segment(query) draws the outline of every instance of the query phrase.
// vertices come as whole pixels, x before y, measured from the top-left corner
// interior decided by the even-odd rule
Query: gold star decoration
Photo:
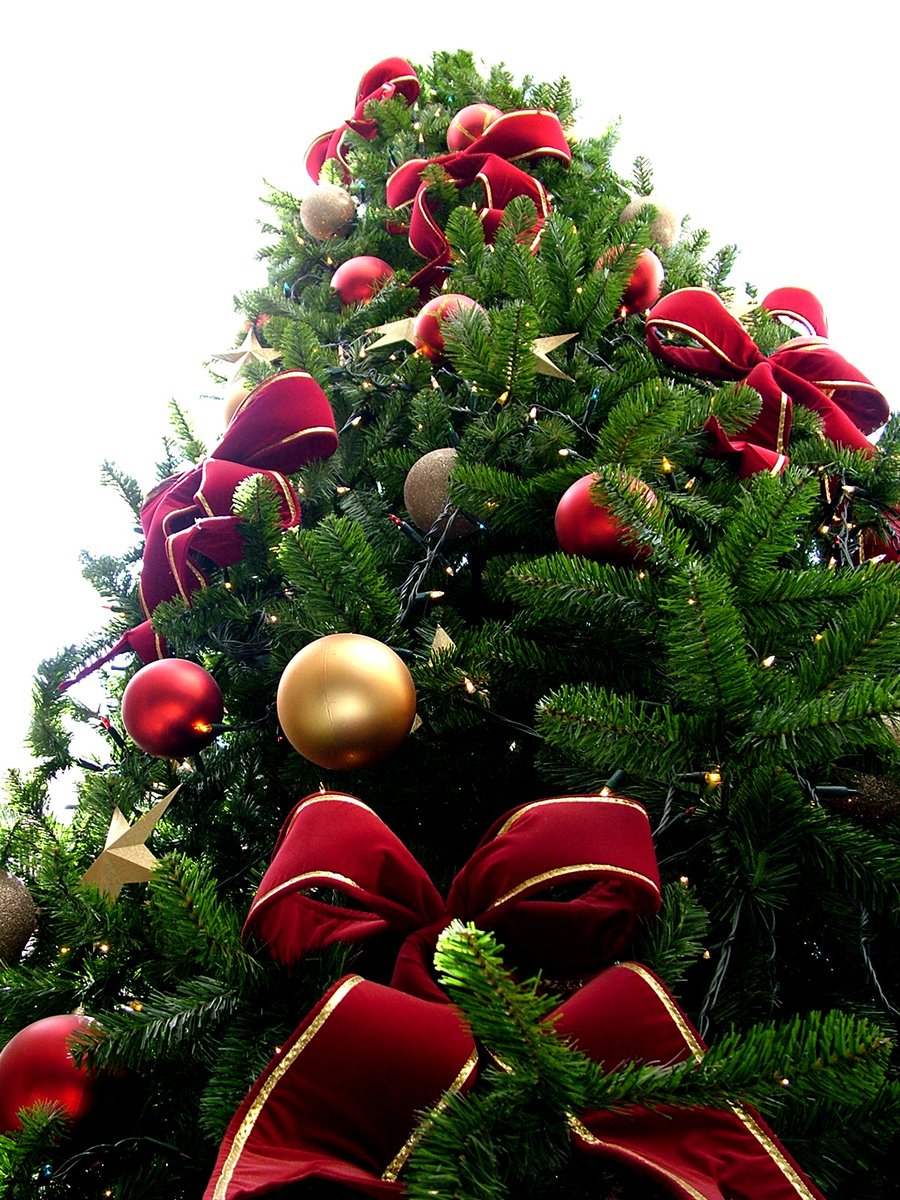
[[[531,350],[536,360],[535,369],[537,373],[557,378],[573,381],[571,377],[561,370],[548,358],[548,354],[559,347],[577,336],[576,332],[537,338],[531,345]]]
[[[144,844],[155,826],[180,788],[180,783],[133,825],[129,824],[117,806],[114,809],[104,849],[80,880],[82,884],[95,886],[112,901],[116,900],[123,885],[132,882],[146,882],[158,861]]]
[[[270,362],[279,357],[281,353],[278,349],[263,347],[256,335],[255,329],[251,327],[248,331],[240,347],[233,350],[213,355],[213,361],[227,362],[233,364],[232,379],[236,377],[247,362],[258,361]]]
[[[366,331],[370,333],[378,333],[382,335],[380,338],[367,347],[367,351],[380,347],[391,345],[406,341],[415,346],[413,333],[414,319],[406,318],[377,326]]]

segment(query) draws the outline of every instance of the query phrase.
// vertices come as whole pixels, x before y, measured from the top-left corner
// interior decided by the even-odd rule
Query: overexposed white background
[[[232,345],[240,326],[231,297],[265,280],[257,259],[264,180],[301,194],[310,186],[302,162],[307,142],[351,113],[359,76],[383,56],[398,55],[423,63],[434,49],[468,48],[487,63],[504,61],[517,76],[569,77],[581,102],[579,131],[595,135],[622,118],[616,165],[626,177],[638,152],[653,162],[657,198],[742,249],[734,282],[810,287],[826,305],[834,344],[897,402],[900,396],[891,314],[898,277],[896,61],[889,7],[861,0],[853,5],[732,5],[702,2],[590,5],[584,22],[573,7],[462,1],[440,6],[346,2],[323,6],[274,0],[258,7],[229,0],[164,0],[142,7],[104,1],[34,0],[14,7],[3,19],[0,76],[3,182],[0,198],[0,298],[3,336],[2,495],[0,502],[0,770],[28,761],[22,745],[30,706],[30,678],[39,660],[100,627],[109,616],[80,575],[78,551],[119,553],[134,540],[129,510],[99,485],[99,466],[108,458],[150,485],[172,396],[190,411],[212,445],[221,431],[221,405],[202,363]]]

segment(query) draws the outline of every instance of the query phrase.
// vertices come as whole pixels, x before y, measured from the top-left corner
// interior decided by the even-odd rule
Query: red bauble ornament
[[[483,311],[476,301],[467,296],[460,294],[448,293],[439,296],[427,302],[414,320],[413,333],[414,345],[433,362],[441,358],[445,345],[441,329],[441,322],[457,314],[463,310],[472,309]]]
[[[487,128],[503,114],[501,110],[487,103],[476,103],[465,107],[456,114],[447,130],[447,145],[451,153],[464,151],[477,139],[483,135]]]
[[[36,1021],[18,1032],[0,1051],[0,1131],[19,1130],[21,1126],[17,1112],[41,1102],[57,1102],[71,1120],[78,1121],[86,1117],[95,1105],[98,1078],[86,1068],[77,1066],[68,1045],[72,1037],[91,1029],[93,1023],[87,1017],[76,1015],[58,1015]]]
[[[627,527],[623,525],[605,508],[595,502],[591,494],[591,487],[598,477],[594,474],[590,474],[578,480],[568,488],[559,501],[555,516],[555,532],[560,547],[566,554],[577,555],[607,564],[628,565],[645,560],[649,555],[649,549],[630,540]],[[636,480],[633,486],[644,491],[648,506],[656,503],[655,493]]]
[[[622,297],[619,311],[621,316],[625,316],[644,311],[650,307],[659,299],[664,278],[664,267],[654,252],[648,249],[642,249],[638,256],[631,276]],[[595,265],[599,269],[612,265],[622,252],[618,248],[603,253]]]
[[[643,249],[638,256],[635,267],[622,298],[621,309],[626,316],[646,310],[659,299],[664,278],[664,270],[661,262],[654,252],[648,249]]]
[[[376,293],[393,275],[393,269],[388,263],[374,256],[357,256],[346,261],[337,268],[331,280],[331,286],[336,290],[343,304],[358,303],[368,303]]]
[[[129,682],[122,697],[121,712],[126,730],[140,748],[157,757],[178,759],[197,752],[210,743],[215,736],[214,727],[223,718],[224,708],[222,694],[214,678],[201,666],[185,659],[170,658],[153,662],[142,668]]]

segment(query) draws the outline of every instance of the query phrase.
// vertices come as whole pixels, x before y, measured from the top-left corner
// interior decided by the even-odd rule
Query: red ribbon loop
[[[350,976],[335,984],[292,1034],[255,1083],[228,1126],[204,1200],[247,1200],[305,1180],[326,1179],[373,1198],[403,1191],[398,1178],[415,1143],[427,1129],[420,1116],[446,1096],[467,1091],[476,1081],[476,1046],[453,1008]],[[650,1111],[633,1106],[616,1112],[593,1110],[570,1117],[574,1149],[587,1159],[613,1160],[636,1169],[682,1200],[823,1200],[761,1119],[748,1109],[661,1108]],[[548,1025],[610,1071],[629,1061],[670,1065],[703,1054],[704,1044],[661,982],[650,971],[632,962],[606,969],[550,1015]]]
[[[706,424],[719,454],[735,453],[741,457],[740,474],[747,475],[758,469],[780,471],[786,463],[793,403],[798,403],[820,415],[826,436],[837,445],[871,455],[875,448],[865,435],[880,427],[889,418],[889,407],[883,394],[858,370],[829,345],[822,330],[828,330],[821,305],[812,294],[796,288],[778,289],[763,302],[778,319],[794,318],[815,334],[790,340],[766,358],[716,294],[706,289],[688,288],[669,293],[652,308],[648,316],[646,338],[651,352],[668,364],[705,378],[741,381],[759,392],[763,403],[760,416],[738,441],[728,437],[714,416]]]
[[[497,821],[453,881],[445,903],[420,865],[375,813],[355,797],[331,793],[303,799],[288,817],[244,926],[244,935],[255,934],[279,962],[292,963],[311,951],[339,941],[364,939],[390,929],[407,935],[396,962],[392,986],[428,999],[445,1000],[429,968],[438,933],[455,917],[495,930],[519,968],[528,972],[541,969],[555,976],[582,976],[608,964],[623,949],[639,915],[657,911],[660,901],[658,876],[646,812],[636,802],[616,796],[561,797],[526,804]],[[575,881],[586,885],[581,894],[563,901],[546,894],[556,885]],[[319,899],[313,889],[335,889],[354,902],[354,909]]]
[[[346,135],[350,129],[367,140],[372,140],[377,134],[377,123],[365,115],[366,105],[372,101],[383,101],[400,94],[411,105],[417,98],[421,88],[414,69],[405,59],[393,57],[381,61],[364,74],[357,89],[356,104],[353,116],[336,129],[323,134],[314,140],[306,152],[306,168],[314,182],[318,182],[323,165],[329,159],[336,159],[343,169],[345,180],[349,183],[350,173],[346,155],[347,150]]]
[[[518,110],[501,115],[463,151],[430,159],[417,159],[402,163],[387,180],[387,202],[394,209],[412,205],[409,228],[409,244],[415,252],[430,261],[409,282],[423,292],[440,285],[450,261],[450,245],[429,203],[427,183],[422,180],[422,173],[427,166],[440,165],[458,189],[479,181],[483,189],[484,205],[480,212],[488,241],[493,240],[507,205],[514,197],[527,196],[535,203],[537,218],[533,230],[535,248],[540,229],[550,212],[550,197],[543,185],[523,170],[513,165],[517,161],[553,156],[567,163],[571,161],[571,152],[558,117],[549,110]]]
[[[212,455],[199,465],[162,482],[147,496],[140,514],[145,541],[138,595],[146,621],[126,633],[106,655],[89,665],[65,685],[70,686],[125,650],[132,650],[146,662],[166,655],[165,647],[150,623],[156,605],[180,596],[189,603],[192,593],[206,584],[205,562],[221,567],[232,565],[244,557],[239,518],[232,511],[235,490],[242,481],[257,474],[269,480],[279,497],[281,526],[286,529],[300,523],[299,499],[284,473],[294,473],[310,462],[329,457],[337,447],[337,434],[332,409],[322,389],[305,371],[284,371],[265,380],[244,400]]]

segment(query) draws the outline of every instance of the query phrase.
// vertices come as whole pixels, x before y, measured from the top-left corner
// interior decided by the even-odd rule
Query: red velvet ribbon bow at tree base
[[[330,159],[336,159],[343,169],[345,180],[349,182],[350,172],[346,157],[346,133],[351,130],[369,141],[377,135],[377,123],[365,115],[366,106],[371,102],[385,101],[399,94],[411,105],[417,98],[421,89],[414,69],[405,59],[392,57],[381,61],[365,73],[358,87],[354,115],[336,129],[328,132],[315,139],[308,149],[305,156],[307,171],[314,182],[318,182],[323,165]]]
[[[264,381],[244,400],[212,455],[199,465],[162,482],[147,497],[140,513],[145,540],[138,595],[146,621],[126,633],[110,651],[70,681],[74,683],[126,649],[134,651],[146,662],[165,656],[165,647],[150,623],[156,605],[180,596],[188,603],[193,592],[205,585],[204,559],[221,568],[236,564],[244,555],[239,519],[232,511],[234,495],[239,483],[256,474],[268,479],[279,496],[281,528],[291,528],[300,522],[299,500],[285,474],[296,472],[308,463],[329,457],[337,448],[337,433],[333,413],[325,393],[308,373],[297,370],[281,372]]]
[[[412,205],[408,232],[410,247],[429,262],[409,282],[423,293],[442,284],[451,255],[449,243],[428,202],[428,184],[421,178],[425,167],[438,165],[459,189],[479,181],[484,192],[484,206],[479,213],[488,241],[493,240],[508,204],[517,196],[528,196],[536,206],[537,219],[533,228],[535,248],[540,229],[550,211],[550,197],[543,185],[513,163],[519,161],[553,156],[567,163],[571,161],[571,151],[558,117],[550,111],[534,109],[511,112],[499,117],[463,151],[428,159],[414,159],[401,164],[387,180],[387,202],[393,209]]]
[[[860,371],[845,360],[826,340],[827,326],[821,304],[811,293],[799,288],[777,289],[761,304],[780,320],[792,319],[813,332],[785,343],[767,358],[714,292],[700,288],[688,288],[669,293],[652,308],[647,318],[646,337],[650,351],[669,365],[709,379],[735,380],[755,389],[763,399],[760,416],[739,440],[728,437],[714,416],[706,424],[717,453],[739,455],[741,477],[762,469],[778,474],[786,464],[793,402],[801,404],[821,417],[825,435],[838,446],[872,455],[874,447],[866,436],[888,421],[889,407],[884,396]]]
[[[339,941],[362,940],[390,930],[406,936],[396,960],[391,986],[440,1003],[446,999],[431,973],[431,963],[438,935],[454,917],[494,930],[518,969],[529,974],[540,970],[554,978],[583,977],[612,962],[625,947],[638,916],[657,912],[660,904],[659,880],[646,811],[634,801],[616,796],[560,797],[523,805],[496,822],[455,878],[444,902],[421,866],[380,818],[356,797],[335,793],[307,797],[296,806],[284,825],[244,926],[244,936],[254,934],[277,960],[290,964],[308,953]],[[583,881],[584,892],[563,902],[546,895],[556,884]],[[309,893],[316,888],[336,889],[352,900],[354,908],[326,903]]]
[[[228,1126],[204,1200],[248,1200],[303,1181],[328,1180],[372,1198],[403,1192],[399,1177],[407,1158],[427,1128],[420,1113],[441,1103],[445,1096],[468,1090],[476,1082],[477,1050],[454,1008],[439,991],[436,1001],[350,976],[338,982],[306,1017],[257,1080]],[[762,1120],[746,1108],[661,1108],[649,1111],[632,1106],[622,1111],[593,1110],[569,1115],[573,1149],[589,1172],[592,1160],[617,1162],[641,1171],[678,1200],[823,1200]],[[703,1057],[703,1043],[664,985],[647,969],[631,961],[602,971],[549,1015],[548,1024],[609,1071],[629,1061],[666,1065]],[[488,852],[473,879],[475,891],[497,892],[497,884],[510,877],[508,848],[496,844],[504,835],[502,824],[482,845]],[[389,881],[396,875],[394,847],[375,845],[370,880],[384,891],[380,862]],[[360,914],[321,904],[321,914],[333,939]],[[398,912],[418,903],[412,878],[403,896],[394,898]],[[282,879],[282,894],[313,884],[312,878]],[[352,889],[333,872],[315,871],[314,879]],[[536,808],[543,817],[540,805],[527,805],[512,814],[513,826]],[[581,811],[607,827],[606,814],[590,805]],[[298,914],[301,929],[316,913],[312,907]],[[364,911],[359,919],[369,928],[380,919]],[[355,866],[367,860],[369,849],[362,845]],[[584,805],[595,798],[574,798],[571,804]],[[293,821],[280,843],[287,846]],[[331,796],[321,801],[327,813]]]

